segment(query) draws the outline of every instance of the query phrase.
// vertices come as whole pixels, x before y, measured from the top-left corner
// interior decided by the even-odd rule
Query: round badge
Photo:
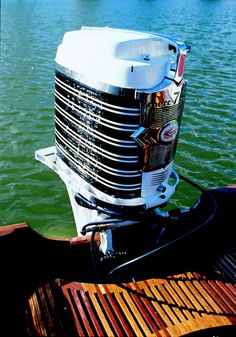
[[[177,120],[173,120],[164,125],[161,131],[160,136],[161,141],[165,142],[169,142],[175,139],[177,135],[179,128],[178,122]]]

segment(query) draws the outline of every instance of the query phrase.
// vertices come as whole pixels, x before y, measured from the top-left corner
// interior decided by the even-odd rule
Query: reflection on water
[[[99,1],[91,0],[44,0],[40,1],[32,0],[3,0],[2,4],[1,79],[1,113],[0,117],[1,135],[0,160],[1,197],[1,225],[25,221],[41,233],[56,236],[75,235],[75,229],[69,201],[65,187],[58,177],[34,159],[34,150],[54,144],[54,60],[57,47],[66,31],[77,29],[84,25],[99,26],[107,26],[152,31],[180,38],[191,45],[192,49],[187,59],[185,76],[188,80],[188,89],[175,164],[176,170],[207,188],[222,186],[235,183],[236,173],[236,141],[235,76],[236,22],[235,18],[236,2],[232,0],[182,0],[176,1],[128,0],[124,2],[103,0]],[[181,186],[172,203],[192,203],[197,195],[187,186]]]

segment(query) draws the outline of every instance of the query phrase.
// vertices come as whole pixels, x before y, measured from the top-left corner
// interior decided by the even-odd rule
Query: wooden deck
[[[175,274],[162,278],[154,278],[131,283],[113,284],[96,284],[67,281],[60,279],[55,279],[40,286],[29,298],[26,313],[28,325],[28,336],[105,336],[109,337],[116,336],[138,336],[177,337],[199,332],[199,336],[236,336],[236,294],[235,290],[236,270],[236,253],[228,253],[216,257],[207,272],[195,270],[179,274]]]
[[[227,191],[223,196],[226,206],[218,208],[217,216],[208,229],[170,249],[154,256],[151,260],[144,260],[134,268],[135,273],[131,272],[130,264],[126,271],[129,279],[122,278],[124,283],[114,284],[105,282],[116,282],[119,278],[102,277],[103,283],[92,283],[96,278],[90,250],[89,237],[53,240],[40,235],[26,224],[20,224],[0,227],[0,246],[1,266],[0,289],[0,336],[95,336],[119,337],[126,336],[139,337],[143,336],[172,337],[184,336],[193,337],[236,337],[236,259],[234,226],[232,224],[235,206],[235,188]],[[214,197],[222,195],[218,189]],[[131,283],[130,275],[137,278]],[[152,270],[151,274],[146,272]]]

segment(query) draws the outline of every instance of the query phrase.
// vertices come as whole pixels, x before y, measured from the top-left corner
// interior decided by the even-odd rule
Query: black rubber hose
[[[209,198],[211,203],[212,203],[212,211],[208,218],[196,227],[180,236],[175,239],[170,241],[165,244],[150,251],[137,257],[122,264],[118,266],[113,269],[108,273],[108,277],[110,278],[114,275],[113,274],[122,269],[140,261],[157,253],[157,252],[169,247],[179,241],[180,241],[193,234],[197,231],[201,229],[205,226],[212,220],[216,213],[217,209],[217,204],[215,200],[211,194],[209,192],[187,178],[181,176],[181,180],[182,179],[189,183],[196,188],[205,193],[206,193]]]

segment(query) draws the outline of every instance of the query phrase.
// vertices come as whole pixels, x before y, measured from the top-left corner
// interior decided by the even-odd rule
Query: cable
[[[111,216],[115,216],[115,217],[124,219],[125,218],[129,215],[128,213],[120,212],[112,210],[109,210],[102,207],[89,200],[84,197],[79,193],[78,192],[75,196],[75,199],[76,201],[80,206],[94,210],[98,210],[97,211],[105,214]]]
[[[165,244],[150,251],[137,257],[118,266],[114,268],[108,273],[108,277],[111,278],[115,272],[116,272],[132,264],[142,260],[143,259],[149,257],[153,255],[159,251],[162,250],[191,235],[202,228],[210,222],[215,215],[215,214],[217,210],[217,204],[215,200],[211,194],[200,186],[187,178],[182,176],[179,177],[184,180],[201,191],[207,194],[208,198],[209,196],[212,203],[212,205],[213,209],[210,215],[206,220],[196,227],[173,240],[170,241]]]
[[[135,214],[132,212],[127,213],[110,210],[104,208],[95,204],[95,203],[88,200],[78,193],[75,197],[76,202],[81,206],[92,209],[105,214],[109,216],[109,218],[99,221],[91,222],[83,226],[81,233],[85,234],[88,232],[92,232],[90,244],[93,264],[94,268],[98,281],[100,280],[100,276],[98,270],[94,246],[95,236],[96,232],[104,230],[111,224],[118,223],[128,220],[129,221],[146,221],[156,222],[158,219],[160,227],[162,224],[163,226],[162,230],[164,231],[168,223],[168,220],[171,220],[171,216],[165,218],[163,215],[159,214],[150,213],[150,211],[144,209],[142,213]],[[206,220],[202,222],[196,227],[180,236],[150,251],[124,263],[114,268],[108,273],[108,277],[112,277],[116,272],[141,260],[151,256],[164,249],[169,247],[179,241],[193,234],[202,228],[206,225],[211,221],[215,214],[217,209],[217,205],[215,200],[209,191],[192,181],[186,177],[179,175],[180,178],[200,191],[206,194],[210,200],[212,205],[212,212]],[[112,219],[111,216],[117,217]],[[90,230],[86,228],[91,227]],[[159,240],[161,236],[160,234]]]
[[[98,265],[96,260],[95,247],[95,239],[96,231],[94,231],[96,230],[92,231],[90,241],[90,248],[92,260],[93,267],[95,272],[98,283],[101,283],[100,274],[98,270]]]
[[[100,206],[99,206],[95,203],[87,199],[79,193],[78,192],[75,196],[75,201],[76,199],[77,204],[83,207],[91,209],[109,216],[111,217],[111,216],[116,218],[115,222],[124,221],[138,221],[153,222],[158,220],[160,221],[164,219],[165,217],[160,214],[155,214],[157,213],[150,212],[150,210],[143,209],[142,212],[136,212],[138,211],[134,208],[128,212],[122,212],[113,210],[109,210]],[[81,233],[84,234],[86,233],[86,228],[93,225],[95,226],[103,223],[106,224],[110,222],[111,224],[112,220],[113,219],[109,218],[104,220],[87,224],[83,227]]]
[[[207,192],[207,190],[202,187],[188,178],[183,176],[184,175],[180,175],[179,173],[179,178],[183,180],[191,185],[202,192]]]
[[[88,232],[90,232],[94,230],[95,228],[95,231],[100,231],[106,228],[105,227],[105,226],[110,224],[123,222],[125,220],[121,219],[115,219],[110,218],[99,221],[96,221],[88,223],[82,227],[81,234],[84,235]],[[89,229],[86,228],[89,227],[90,227],[93,226],[93,228]],[[106,225],[104,226],[99,226],[101,225]]]

